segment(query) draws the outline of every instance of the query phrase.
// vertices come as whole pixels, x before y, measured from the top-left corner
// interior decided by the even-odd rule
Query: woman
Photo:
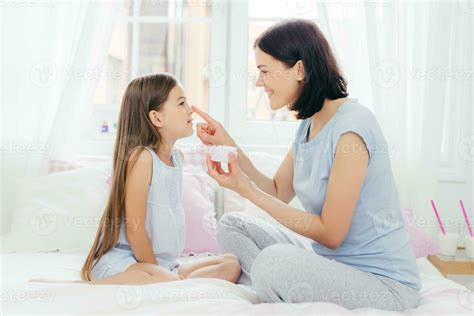
[[[262,299],[269,302],[332,302],[349,309],[369,307],[395,311],[416,308],[419,302],[420,277],[414,254],[410,246],[402,217],[385,139],[373,114],[356,100],[347,98],[347,84],[339,69],[329,44],[314,22],[303,20],[288,20],[275,25],[264,32],[254,44],[256,62],[260,73],[256,84],[267,92],[272,111],[287,106],[302,120],[290,150],[272,180],[259,172],[239,147],[237,156],[229,155],[229,172],[225,173],[218,163],[207,160],[210,175],[222,186],[233,190],[260,207],[287,228],[259,221],[252,217],[241,213],[227,213],[220,219],[217,229],[217,236],[221,252],[235,253],[239,259],[242,271],[238,282],[253,287]],[[205,119],[206,123],[197,125],[198,135],[205,144],[238,146],[220,123],[194,107],[193,110]],[[296,194],[305,210],[300,210],[288,205]]]

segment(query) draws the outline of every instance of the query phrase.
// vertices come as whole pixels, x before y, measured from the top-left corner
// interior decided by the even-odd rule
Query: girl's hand
[[[248,177],[241,170],[238,163],[236,155],[231,152],[228,157],[229,160],[228,167],[229,172],[227,174],[222,168],[220,162],[212,161],[209,154],[206,154],[206,159],[208,170],[208,175],[217,181],[220,186],[230,189],[238,193],[243,197],[245,197],[251,192],[252,188],[252,183]]]
[[[193,111],[203,118],[207,123],[198,123],[196,128],[198,136],[202,142],[206,145],[221,145],[232,146],[237,147],[235,142],[222,125],[222,124],[215,120],[210,116],[194,106],[192,106]]]

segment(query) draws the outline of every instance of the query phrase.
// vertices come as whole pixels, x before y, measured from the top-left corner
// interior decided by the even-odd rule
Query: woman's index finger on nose
[[[193,111],[199,115],[205,120],[209,123],[214,122],[214,120],[206,113],[200,110],[200,109],[193,105],[192,107]]]

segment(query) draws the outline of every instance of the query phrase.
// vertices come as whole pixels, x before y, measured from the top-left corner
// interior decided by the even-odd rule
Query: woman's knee
[[[238,233],[245,234],[247,224],[251,224],[258,223],[259,219],[251,215],[245,213],[239,212],[229,212],[222,215],[217,224],[216,233],[218,241],[226,240],[229,233]]]
[[[227,246],[233,238],[228,234],[232,234],[239,230],[239,226],[240,226],[239,222],[241,221],[237,212],[230,212],[221,216],[217,224],[216,229],[216,238],[218,242],[220,248],[222,247],[225,249],[219,249],[222,251],[228,251]]]
[[[290,267],[286,264],[289,263],[288,257],[288,253],[294,245],[279,243],[267,247],[260,252],[253,263],[250,273],[253,287],[262,298],[266,300],[270,300],[269,297],[268,292],[275,288],[279,288],[280,286],[279,282],[285,281],[285,273]]]
[[[270,267],[275,268],[279,268],[288,257],[290,252],[295,246],[290,244],[278,243],[269,246],[263,249],[257,256],[254,262],[252,268],[252,272],[254,269],[256,273],[261,271],[266,270]]]
[[[229,230],[227,229],[230,227],[234,227],[241,221],[241,217],[239,213],[237,212],[230,212],[222,215],[219,220],[216,227],[218,235],[220,233],[224,233]]]
[[[251,268],[251,272],[252,280],[255,278],[259,278],[262,276],[266,276],[269,268],[272,264],[272,258],[274,264],[275,249],[277,249],[277,244],[266,247],[262,250],[257,256],[254,261]]]

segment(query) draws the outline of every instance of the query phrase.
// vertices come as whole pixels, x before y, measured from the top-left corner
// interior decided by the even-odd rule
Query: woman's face
[[[272,110],[276,110],[285,106],[289,106],[297,100],[300,94],[302,85],[302,81],[304,78],[304,72],[302,62],[298,61],[293,67],[289,68],[282,62],[276,59],[272,56],[264,52],[258,47],[256,47],[255,52],[256,65],[259,70],[259,75],[255,85],[258,87],[263,87],[268,97],[270,106]]]
[[[151,111],[150,114],[154,125],[158,127],[158,132],[169,139],[178,139],[190,136],[194,133],[192,127],[193,126],[191,114],[194,113],[187,102],[184,90],[181,85],[177,84],[170,92],[166,101],[159,111]]]

